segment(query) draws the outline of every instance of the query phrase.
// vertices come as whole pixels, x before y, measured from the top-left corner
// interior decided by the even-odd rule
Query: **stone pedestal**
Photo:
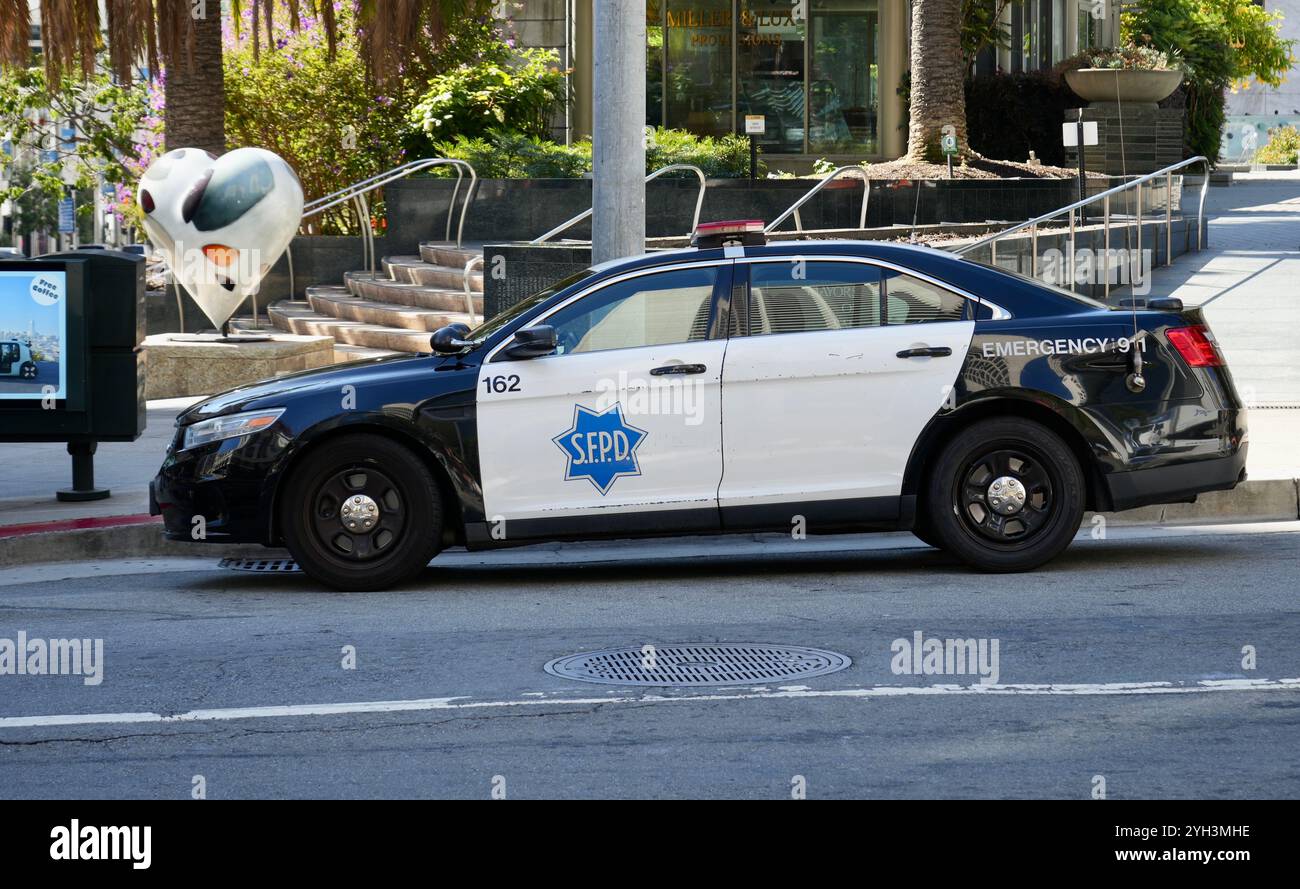
[[[1184,109],[1160,108],[1151,103],[1131,103],[1095,102],[1083,110],[1085,121],[1096,121],[1098,128],[1098,146],[1085,146],[1085,160],[1088,171],[1114,175],[1135,175],[1149,173],[1183,160]],[[1066,148],[1067,166],[1077,166],[1077,148]],[[1075,123],[1078,112],[1071,110],[1066,113],[1065,123]]]
[[[214,394],[239,386],[294,372],[326,366],[334,363],[334,341],[332,337],[277,334],[270,340],[261,342],[227,343],[208,341],[172,341],[172,334],[157,334],[144,341],[146,396],[148,400]]]

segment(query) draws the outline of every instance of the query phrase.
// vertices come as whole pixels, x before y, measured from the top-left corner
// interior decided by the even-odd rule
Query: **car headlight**
[[[249,435],[269,428],[281,417],[285,408],[246,412],[222,416],[199,422],[185,428],[183,443],[184,450],[218,441]]]

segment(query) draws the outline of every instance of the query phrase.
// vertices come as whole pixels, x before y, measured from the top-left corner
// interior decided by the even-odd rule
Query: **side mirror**
[[[517,330],[511,344],[504,353],[509,360],[529,359],[549,355],[557,349],[557,335],[555,329],[548,325],[537,325]]]
[[[468,326],[462,323],[454,323],[438,329],[432,336],[430,342],[433,352],[439,354],[455,354],[464,350],[470,343],[464,339],[470,332]]]

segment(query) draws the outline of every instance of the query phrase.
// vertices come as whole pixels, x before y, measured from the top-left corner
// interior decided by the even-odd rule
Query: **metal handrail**
[[[475,314],[473,302],[473,293],[471,289],[471,271],[475,265],[482,265],[484,261],[484,255],[478,255],[471,258],[466,262],[463,275],[463,281],[466,309],[468,315],[471,322],[474,320]],[[486,319],[486,315],[484,311],[484,319]]]
[[[774,231],[777,226],[793,215],[795,219],[796,232],[802,234],[806,233],[802,226],[800,208],[836,178],[846,171],[857,170],[861,172],[864,185],[864,193],[860,216],[859,229],[866,229],[867,214],[870,191],[870,179],[865,165],[858,164],[839,167],[807,192],[771,223],[764,228],[765,235]]]
[[[691,230],[692,233],[697,229],[707,186],[706,178],[702,170],[697,166],[689,164],[673,164],[661,168],[646,176],[643,182],[648,183],[666,173],[681,170],[689,170],[695,173],[700,182]],[[539,244],[544,242],[590,217],[594,210],[594,206],[529,242],[531,244]]]
[[[474,167],[465,160],[448,158],[426,158],[412,161],[353,184],[316,200],[305,206],[303,215],[305,219],[357,198],[399,179],[405,178],[417,172],[439,166],[454,166],[457,171],[457,180],[449,206],[445,240],[450,241],[451,223],[465,170],[469,173],[471,181],[462,206],[457,234],[457,247],[462,243],[465,217],[478,180]]]
[[[1210,164],[1206,156],[1196,156],[1153,172],[1037,217],[959,248],[954,252],[961,255],[986,245],[990,246],[1003,238],[1027,229],[1036,237],[1038,225],[1066,213],[1071,213],[1071,233],[1074,227],[1074,212],[1101,200],[1104,209],[1103,224],[1108,234],[1110,213],[1110,198],[1129,189],[1137,188],[1139,200],[1136,218],[1141,219],[1140,197],[1142,184],[1160,177],[1165,177],[1169,193],[1166,203],[1166,225],[1171,224],[1172,185],[1172,173],[1196,163],[1202,163],[1206,172],[1201,186],[1198,207],[1197,250],[1203,249],[1203,209],[1210,178]],[[1166,238],[1171,237],[1167,227]]]

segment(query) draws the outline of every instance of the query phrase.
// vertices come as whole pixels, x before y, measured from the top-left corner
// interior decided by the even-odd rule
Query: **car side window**
[[[755,263],[749,265],[750,295],[748,310],[748,335],[760,335],[873,327],[882,324],[881,305],[880,268],[871,265],[846,262],[812,262],[793,256],[790,261]]]
[[[541,322],[556,329],[559,355],[681,343],[707,339],[713,295],[720,267],[710,266],[660,272],[635,277],[606,286],[558,310]]]
[[[886,323],[890,325],[944,321],[960,321],[965,317],[967,300],[957,294],[942,287],[908,274],[886,270],[884,274],[884,283]]]

